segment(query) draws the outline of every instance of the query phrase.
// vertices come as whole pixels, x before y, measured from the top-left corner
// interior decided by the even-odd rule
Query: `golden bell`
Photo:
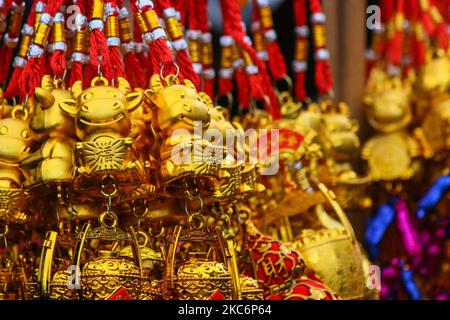
[[[59,270],[54,273],[52,280],[50,284],[50,292],[49,299],[54,300],[78,300],[77,290],[68,288],[68,284],[71,283],[71,274],[66,270]]]
[[[264,300],[263,291],[259,286],[258,281],[250,277],[246,276],[241,276],[240,279],[241,283],[242,297],[243,300]]]
[[[98,253],[99,256],[88,262],[83,267],[81,273],[81,282],[83,293],[83,298],[91,300],[104,300],[108,298],[119,288],[125,288],[132,298],[137,298],[140,293],[140,288],[141,274],[139,269],[131,260],[124,258],[119,258],[119,251],[107,251],[100,250]]]
[[[192,256],[178,267],[174,281],[174,290],[177,296],[177,299],[184,300],[209,300],[217,291],[224,297],[222,299],[228,300],[232,298],[232,283],[231,276],[225,265],[219,262],[209,260],[205,258]]]

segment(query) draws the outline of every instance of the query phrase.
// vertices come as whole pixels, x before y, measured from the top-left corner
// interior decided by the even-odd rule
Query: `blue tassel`
[[[423,219],[428,211],[435,207],[440,201],[446,192],[450,187],[450,176],[446,175],[439,178],[428,191],[420,200],[418,204],[417,216],[419,219]]]
[[[365,236],[366,247],[371,259],[377,260],[379,255],[379,250],[378,246],[390,224],[394,221],[395,213],[394,205],[397,200],[393,198],[387,203],[379,207],[376,213],[370,220],[367,226]]]

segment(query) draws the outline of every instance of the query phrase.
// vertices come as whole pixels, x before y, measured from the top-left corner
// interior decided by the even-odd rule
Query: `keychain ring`
[[[176,67],[176,74],[175,74],[173,79],[170,80],[173,81],[177,79],[179,75],[180,71],[180,70],[179,66],[175,63],[172,64]],[[165,66],[164,64],[163,64],[160,70],[160,75],[161,79],[166,79],[163,74],[163,73]],[[169,77],[172,75],[167,76]]]
[[[114,228],[118,226],[118,218],[116,214],[114,212],[110,211],[104,211],[99,217],[99,222],[104,226],[110,228]],[[110,222],[112,222],[112,223],[108,223]]]
[[[204,206],[204,204],[202,199],[199,195],[198,197],[193,198],[196,199],[199,201],[200,209],[199,207],[199,212],[203,212]],[[185,201],[185,213],[188,215],[190,215],[188,207],[188,203],[189,202]]]
[[[12,111],[12,117],[15,119],[20,119],[24,120],[24,121],[28,119],[29,113],[27,109],[23,106],[15,106]],[[20,114],[21,113],[23,114]]]

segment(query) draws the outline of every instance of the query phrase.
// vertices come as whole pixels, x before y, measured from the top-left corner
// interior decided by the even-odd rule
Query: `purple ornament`
[[[415,224],[412,220],[405,200],[399,199],[395,205],[397,221],[397,227],[399,231],[402,238],[403,246],[414,267],[420,263],[422,259],[422,250],[419,236],[419,232]]]

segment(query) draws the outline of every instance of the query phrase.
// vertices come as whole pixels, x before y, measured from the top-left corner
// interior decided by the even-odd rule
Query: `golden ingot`
[[[39,149],[20,163],[21,169],[25,172],[26,179],[24,186],[28,188],[50,185],[71,183],[73,179],[74,155],[73,149],[75,142],[75,127],[73,115],[65,111],[64,103],[67,99],[71,99],[71,93],[65,89],[62,83],[55,81],[54,83],[50,75],[45,75],[41,82],[41,86],[35,89],[35,95],[37,103],[34,113],[30,120],[30,127],[36,136],[42,141]]]
[[[218,291],[223,295],[224,299],[228,300],[232,298],[231,288],[232,286],[232,281],[231,276],[225,265],[222,263],[197,257],[192,257],[180,265],[176,273],[176,277],[174,280],[174,288],[177,295],[176,299],[185,300],[209,300],[213,294]]]
[[[415,140],[404,131],[385,134],[380,134],[373,137],[363,145],[362,158],[367,160],[370,177],[374,180],[379,180],[390,181],[398,179],[406,180],[412,177],[418,168],[418,163],[414,160],[419,154],[419,146]]]
[[[319,189],[337,216],[339,220],[331,224],[330,219],[325,219],[319,215],[317,215],[323,227],[317,230],[305,229],[296,237],[293,246],[302,253],[306,266],[313,270],[325,284],[335,292],[343,299],[361,299],[364,293],[366,282],[365,274],[363,268],[364,257],[361,252],[352,227],[346,215],[336,200],[334,193],[328,190],[326,186],[320,182],[316,182]],[[321,216],[328,216],[324,211]]]
[[[88,262],[83,266],[81,274],[81,285],[84,299],[97,300],[104,300],[111,296],[118,288],[125,288],[132,298],[137,299],[140,293],[140,288],[141,274],[139,268],[129,259],[119,257],[119,252],[115,251],[105,251],[101,250],[98,257]]]
[[[355,245],[349,234],[344,230],[337,230],[324,229],[320,230],[303,230],[294,243],[294,247],[301,252],[307,267],[314,271],[324,283],[337,293],[341,299],[360,299],[363,297],[366,281],[362,267],[361,257],[355,253]]]

